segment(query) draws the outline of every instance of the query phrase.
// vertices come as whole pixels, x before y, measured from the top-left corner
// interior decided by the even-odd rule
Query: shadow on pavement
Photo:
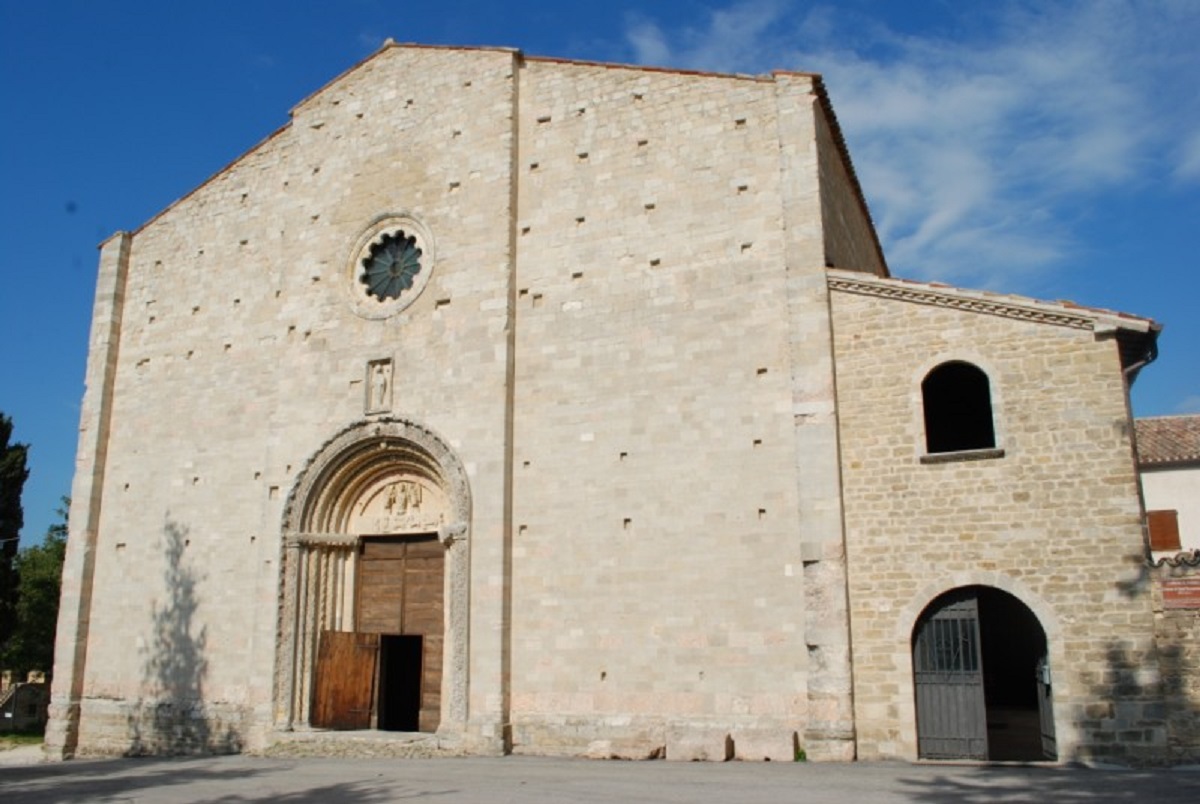
[[[0,770],[0,788],[6,801],[36,802],[45,801],[72,802],[90,802],[136,791],[158,789],[190,784],[202,780],[206,781],[252,779],[264,771],[252,768],[238,769],[214,768],[206,764],[196,764],[167,759],[107,760],[80,760],[13,767]]]
[[[1200,773],[1164,770],[1114,770],[1021,766],[1002,766],[990,765],[967,769],[957,766],[951,771],[922,778],[899,776],[899,789],[913,800],[935,804],[1013,804],[1018,802],[1065,804],[1105,802],[1184,801],[1200,801]]]
[[[34,804],[90,802],[116,800],[239,802],[260,802],[364,804],[457,794],[455,790],[406,790],[394,776],[314,785],[303,790],[288,789],[296,786],[291,776],[296,766],[278,764],[256,767],[229,767],[229,758],[219,763],[207,759],[183,760],[176,758],[138,758],[37,764],[0,769],[0,800]],[[245,794],[226,792],[240,786],[249,788]]]

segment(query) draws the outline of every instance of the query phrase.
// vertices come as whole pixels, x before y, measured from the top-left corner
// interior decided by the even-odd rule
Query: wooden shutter
[[[1147,518],[1151,550],[1158,551],[1179,551],[1181,547],[1176,510],[1154,510],[1147,512]]]

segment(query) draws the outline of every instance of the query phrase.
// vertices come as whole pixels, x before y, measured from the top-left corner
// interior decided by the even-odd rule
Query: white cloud
[[[627,21],[626,38],[638,63],[736,73],[749,55],[761,46],[772,25],[784,11],[784,4],[775,0],[749,0],[732,5],[726,9],[709,12],[704,27],[698,28],[686,25],[670,32],[675,44],[667,44],[667,34],[658,25],[643,15],[631,15]]]
[[[1016,272],[1051,268],[1080,249],[1071,228],[1090,198],[1115,190],[1132,191],[1159,180],[1200,181],[1200,111],[1194,97],[1194,76],[1200,73],[1200,4],[1168,0],[1150,4],[1119,0],[1099,0],[1035,8],[1015,2],[1001,3],[989,14],[976,9],[953,21],[953,36],[939,33],[908,34],[834,8],[818,8],[799,16],[785,3],[737,2],[688,27],[666,30],[643,18],[629,28],[629,42],[639,60],[692,68],[752,72],[779,67],[823,72],[890,262],[896,273],[989,285]]]
[[[364,53],[372,53],[380,49],[386,41],[388,37],[375,31],[361,30],[357,36],[357,43],[360,50]]]
[[[1200,413],[1200,394],[1194,394],[1186,397],[1179,402],[1174,409],[1174,413],[1179,414],[1195,414]]]
[[[1200,181],[1200,130],[1193,133],[1182,142],[1179,148],[1178,166],[1175,174],[1177,179],[1185,181]]]
[[[636,62],[640,64],[659,65],[667,65],[671,58],[671,51],[666,42],[662,32],[655,24],[641,17],[633,17],[627,22],[626,38],[633,50]]]

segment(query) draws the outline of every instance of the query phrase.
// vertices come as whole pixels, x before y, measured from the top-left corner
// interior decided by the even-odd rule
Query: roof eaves
[[[1049,302],[1019,295],[970,290],[935,282],[923,282],[893,277],[879,277],[849,270],[830,268],[826,272],[830,287],[838,290],[939,306],[1000,315],[1079,329],[1089,329],[1098,334],[1112,333],[1122,330],[1145,334],[1156,333],[1163,327],[1154,320],[1117,311],[1088,307],[1064,301]]]
[[[738,73],[730,73],[632,64],[542,56],[525,56],[525,62],[550,63],[587,67],[596,67],[617,70],[625,70],[654,73],[760,82],[771,82],[774,78],[770,75],[757,75]]]

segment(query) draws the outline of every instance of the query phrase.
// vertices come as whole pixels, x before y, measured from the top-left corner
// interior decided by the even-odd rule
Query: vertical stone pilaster
[[[273,696],[274,706],[273,725],[277,729],[290,731],[294,727],[296,716],[295,693],[299,638],[298,628],[300,584],[301,576],[300,569],[303,559],[303,550],[298,540],[285,536],[281,548],[282,578],[279,604],[275,683]]]
[[[515,424],[517,321],[517,264],[520,144],[520,80],[523,58],[520,53],[514,53],[512,63],[510,110],[509,217],[508,237],[507,306],[504,426],[503,549],[502,573],[503,599],[500,693],[501,707],[500,715],[502,748],[508,754],[512,747],[511,705],[512,693],[513,580],[514,445]]]
[[[507,216],[506,269],[503,291],[505,295],[504,374],[502,420],[498,422],[503,434],[499,464],[502,470],[501,483],[488,489],[500,495],[499,517],[473,530],[470,551],[469,671],[468,716],[465,743],[469,751],[486,754],[507,753],[511,747],[512,543],[514,402],[515,398],[517,265],[518,137],[520,123],[519,83],[524,59],[516,50],[510,54],[507,106],[508,195],[504,200],[504,211]]]
[[[44,750],[49,758],[61,759],[73,757],[79,737],[80,710],[85,680],[96,545],[99,539],[99,528],[115,380],[117,366],[132,235],[119,231],[102,244],[89,347],[69,523],[69,534],[62,578],[62,590],[57,633],[49,720]]]
[[[807,695],[808,717],[803,741],[808,757],[815,760],[849,760],[855,757],[855,738],[838,438],[831,323],[824,269],[825,259],[816,117],[820,112],[812,77],[781,74],[776,76],[787,283],[793,419],[797,471],[800,551],[803,563],[805,630],[808,653]]]

